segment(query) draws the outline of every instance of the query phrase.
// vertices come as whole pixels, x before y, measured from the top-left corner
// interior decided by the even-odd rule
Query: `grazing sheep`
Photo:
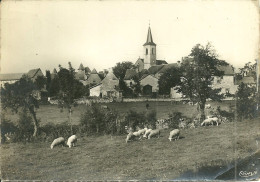
[[[206,104],[205,107],[206,109],[210,109],[211,107],[211,105],[210,104]]]
[[[174,139],[176,140],[179,139],[180,131],[179,129],[175,129],[171,131],[168,139],[171,141]]]
[[[152,130],[153,129],[147,129],[144,135],[142,136],[145,138],[147,138],[150,133]]]
[[[73,135],[69,137],[67,143],[67,144],[69,147],[70,149],[73,145],[74,148],[76,141],[77,143],[77,139],[76,135]]]
[[[212,126],[215,122],[216,123],[218,127],[219,121],[218,123],[218,118],[216,117],[211,117],[213,118],[208,117],[208,118],[204,120],[201,124],[201,126],[205,126],[204,125],[206,126],[211,124]]]
[[[50,147],[52,150],[54,146],[56,146],[60,145],[65,146],[65,141],[63,137],[58,137],[60,138],[56,138],[52,143]]]
[[[156,130],[151,130],[150,134],[148,135],[148,139],[150,139],[152,137],[157,135],[159,139],[160,135],[160,130],[158,129],[154,129]]]
[[[143,128],[145,129],[138,130],[137,132],[133,132],[133,134],[135,137],[139,137],[140,140],[145,133],[147,129],[148,128]]]
[[[133,132],[131,132],[127,135],[126,142],[127,144],[128,142],[129,141],[136,136],[132,134],[134,133]]]

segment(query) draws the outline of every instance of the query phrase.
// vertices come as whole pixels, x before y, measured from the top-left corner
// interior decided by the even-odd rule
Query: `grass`
[[[217,126],[202,127],[194,129],[181,130],[181,139],[173,142],[169,142],[168,138],[169,130],[163,130],[161,138],[153,138],[150,140],[135,141],[125,144],[125,136],[112,136],[84,137],[79,139],[76,147],[70,149],[66,147],[57,147],[52,150],[50,148],[50,143],[39,142],[22,144],[23,143],[1,144],[1,171],[2,179],[33,180],[37,179],[40,180],[122,180],[137,179],[141,180],[158,179],[162,180],[167,179],[174,179],[186,171],[190,170],[195,171],[199,168],[204,166],[227,165],[238,159],[244,158],[258,149],[256,145],[256,138],[260,136],[259,130],[260,126],[259,119],[248,121],[227,123]]]
[[[147,102],[149,105],[149,110],[156,110],[158,119],[167,118],[169,113],[174,112],[181,112],[184,116],[191,117],[197,115],[196,106],[192,106],[185,104],[171,104],[171,102]],[[56,106],[58,105],[42,105],[37,111],[37,116],[40,120],[40,124],[43,125],[49,123],[53,123],[58,124],[69,120],[68,113],[65,108],[61,113],[61,109]],[[131,109],[140,112],[146,111],[146,102],[130,102],[128,103],[122,102],[124,103],[106,103],[101,105],[106,105],[112,109],[116,109],[120,113],[126,113]],[[81,114],[86,110],[88,106],[82,105],[76,106],[78,107],[73,107],[72,119],[72,124],[79,124]],[[233,103],[229,101],[226,101],[221,103],[210,102],[211,105],[216,108],[219,105],[223,109],[229,109],[229,104],[233,105]],[[7,118],[14,122],[18,121],[18,115],[8,111],[4,112]]]

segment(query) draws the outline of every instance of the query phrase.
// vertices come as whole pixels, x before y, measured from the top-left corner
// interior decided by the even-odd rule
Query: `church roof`
[[[164,60],[156,60],[156,65],[167,64],[169,64]]]
[[[133,77],[138,75],[135,69],[127,69],[124,79],[125,80],[129,80],[133,78]]]
[[[151,66],[148,70],[149,73],[152,74],[156,74],[159,70],[163,68],[164,65],[154,65],[156,66]]]
[[[151,30],[150,26],[149,25],[147,37],[146,43],[142,46],[148,45],[152,45],[156,46],[157,45],[153,42]]]

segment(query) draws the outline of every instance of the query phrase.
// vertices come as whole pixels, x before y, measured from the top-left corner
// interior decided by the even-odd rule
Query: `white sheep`
[[[171,131],[168,139],[171,141],[173,140],[171,139],[175,139],[175,140],[179,139],[180,131],[179,129],[175,129]]]
[[[159,139],[160,135],[160,130],[158,129],[154,129],[156,130],[151,130],[150,134],[148,135],[148,139],[149,139],[154,136],[158,136]]]
[[[65,139],[62,137],[61,137],[54,139],[54,140],[51,145],[50,147],[52,150],[54,146],[62,145],[65,146]]]
[[[218,118],[216,117],[211,117],[213,118],[209,117],[208,118],[204,120],[201,124],[201,126],[205,126],[204,125],[206,126],[211,124],[212,126],[214,123],[214,121],[217,125],[218,127]]]
[[[135,135],[133,135],[133,132],[129,132],[129,134],[128,134],[126,139],[126,143],[128,143],[128,141],[130,141],[133,137],[134,139]]]
[[[74,148],[76,141],[77,143],[77,136],[75,135],[73,135],[69,137],[67,143],[67,144],[69,147],[70,149],[73,145]]]
[[[147,129],[144,135],[142,136],[145,138],[147,138],[150,133],[152,130],[153,129]]]

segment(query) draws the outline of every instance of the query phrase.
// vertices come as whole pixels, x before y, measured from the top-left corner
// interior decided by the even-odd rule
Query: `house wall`
[[[101,85],[99,85],[90,89],[90,96],[95,96],[99,97],[101,92]]]
[[[221,92],[219,93],[224,94],[228,92],[231,94],[235,94],[237,90],[237,85],[234,84],[234,76],[232,75],[228,76],[230,75],[224,75],[222,79],[219,77],[214,77],[213,83],[213,87],[214,89],[221,88]]]
[[[143,87],[146,85],[151,85],[152,87],[152,92],[158,92],[159,88],[158,81],[158,79],[150,75],[149,75],[140,81],[140,85]]]

